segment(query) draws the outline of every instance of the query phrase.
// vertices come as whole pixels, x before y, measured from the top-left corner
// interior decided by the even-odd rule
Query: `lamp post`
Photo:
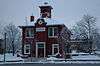
[[[8,33],[5,33],[4,36],[5,40],[4,47],[4,63],[6,60],[5,61],[6,58],[6,34]]]
[[[32,44],[33,42],[31,40],[31,44],[30,47],[31,45],[30,49],[31,51],[30,50],[31,58],[31,63],[32,61]]]

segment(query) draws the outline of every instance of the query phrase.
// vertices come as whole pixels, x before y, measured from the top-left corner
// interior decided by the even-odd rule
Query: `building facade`
[[[62,42],[59,43],[58,36],[59,38],[60,33],[62,30],[62,29],[66,27],[67,31],[69,29],[63,24],[56,24],[57,22],[54,24],[55,23],[49,24],[47,24],[55,21],[52,21],[51,14],[53,8],[51,6],[45,5],[43,6],[39,6],[40,10],[40,18],[37,19],[33,26],[27,25],[29,26],[19,26],[22,30],[22,54],[25,55],[36,57],[38,58],[43,57],[48,57],[50,55],[60,54],[62,55],[64,54],[64,50],[62,49],[64,49],[63,44],[59,44]],[[70,33],[68,36],[68,41],[70,38]]]

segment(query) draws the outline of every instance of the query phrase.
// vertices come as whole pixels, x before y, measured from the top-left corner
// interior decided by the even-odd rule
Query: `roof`
[[[33,26],[18,26],[21,28],[26,28],[27,27],[28,28],[35,27]]]
[[[41,8],[47,8],[54,9],[52,7],[48,5],[49,6],[38,6]]]
[[[45,25],[50,26],[61,25],[65,25],[58,20],[58,19],[46,18],[39,18],[34,22],[27,22],[28,24],[27,25],[19,26],[21,28],[30,27],[34,27],[36,22],[37,22],[38,19],[44,19],[44,20],[47,24]]]
[[[64,24],[62,23],[57,19],[48,18],[44,18],[45,22],[47,22],[47,25],[59,25]]]
[[[51,7],[49,8],[53,9],[50,3],[46,2],[39,4],[39,6],[40,8],[45,7]]]

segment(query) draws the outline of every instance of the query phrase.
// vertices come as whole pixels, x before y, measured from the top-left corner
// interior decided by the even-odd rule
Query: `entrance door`
[[[36,57],[41,58],[41,57],[45,57],[45,42],[37,42],[36,45]]]
[[[58,53],[59,53],[59,44],[52,44],[52,55],[54,55]]]

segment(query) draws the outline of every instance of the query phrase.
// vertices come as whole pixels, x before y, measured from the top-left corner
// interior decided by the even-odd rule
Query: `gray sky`
[[[21,25],[25,24],[25,17],[32,15],[32,12],[36,19],[37,18],[39,17],[39,7],[38,9],[39,4],[40,4],[46,1],[47,2],[49,2],[53,7],[53,12],[52,14],[53,18],[59,19],[62,23],[65,23],[67,27],[71,28],[75,23],[76,22],[80,20],[84,14],[88,14],[87,13],[93,16],[97,17],[97,25],[99,28],[100,24],[100,0],[0,0],[0,23],[3,22],[6,24],[7,23],[8,23],[12,22],[18,26]]]

